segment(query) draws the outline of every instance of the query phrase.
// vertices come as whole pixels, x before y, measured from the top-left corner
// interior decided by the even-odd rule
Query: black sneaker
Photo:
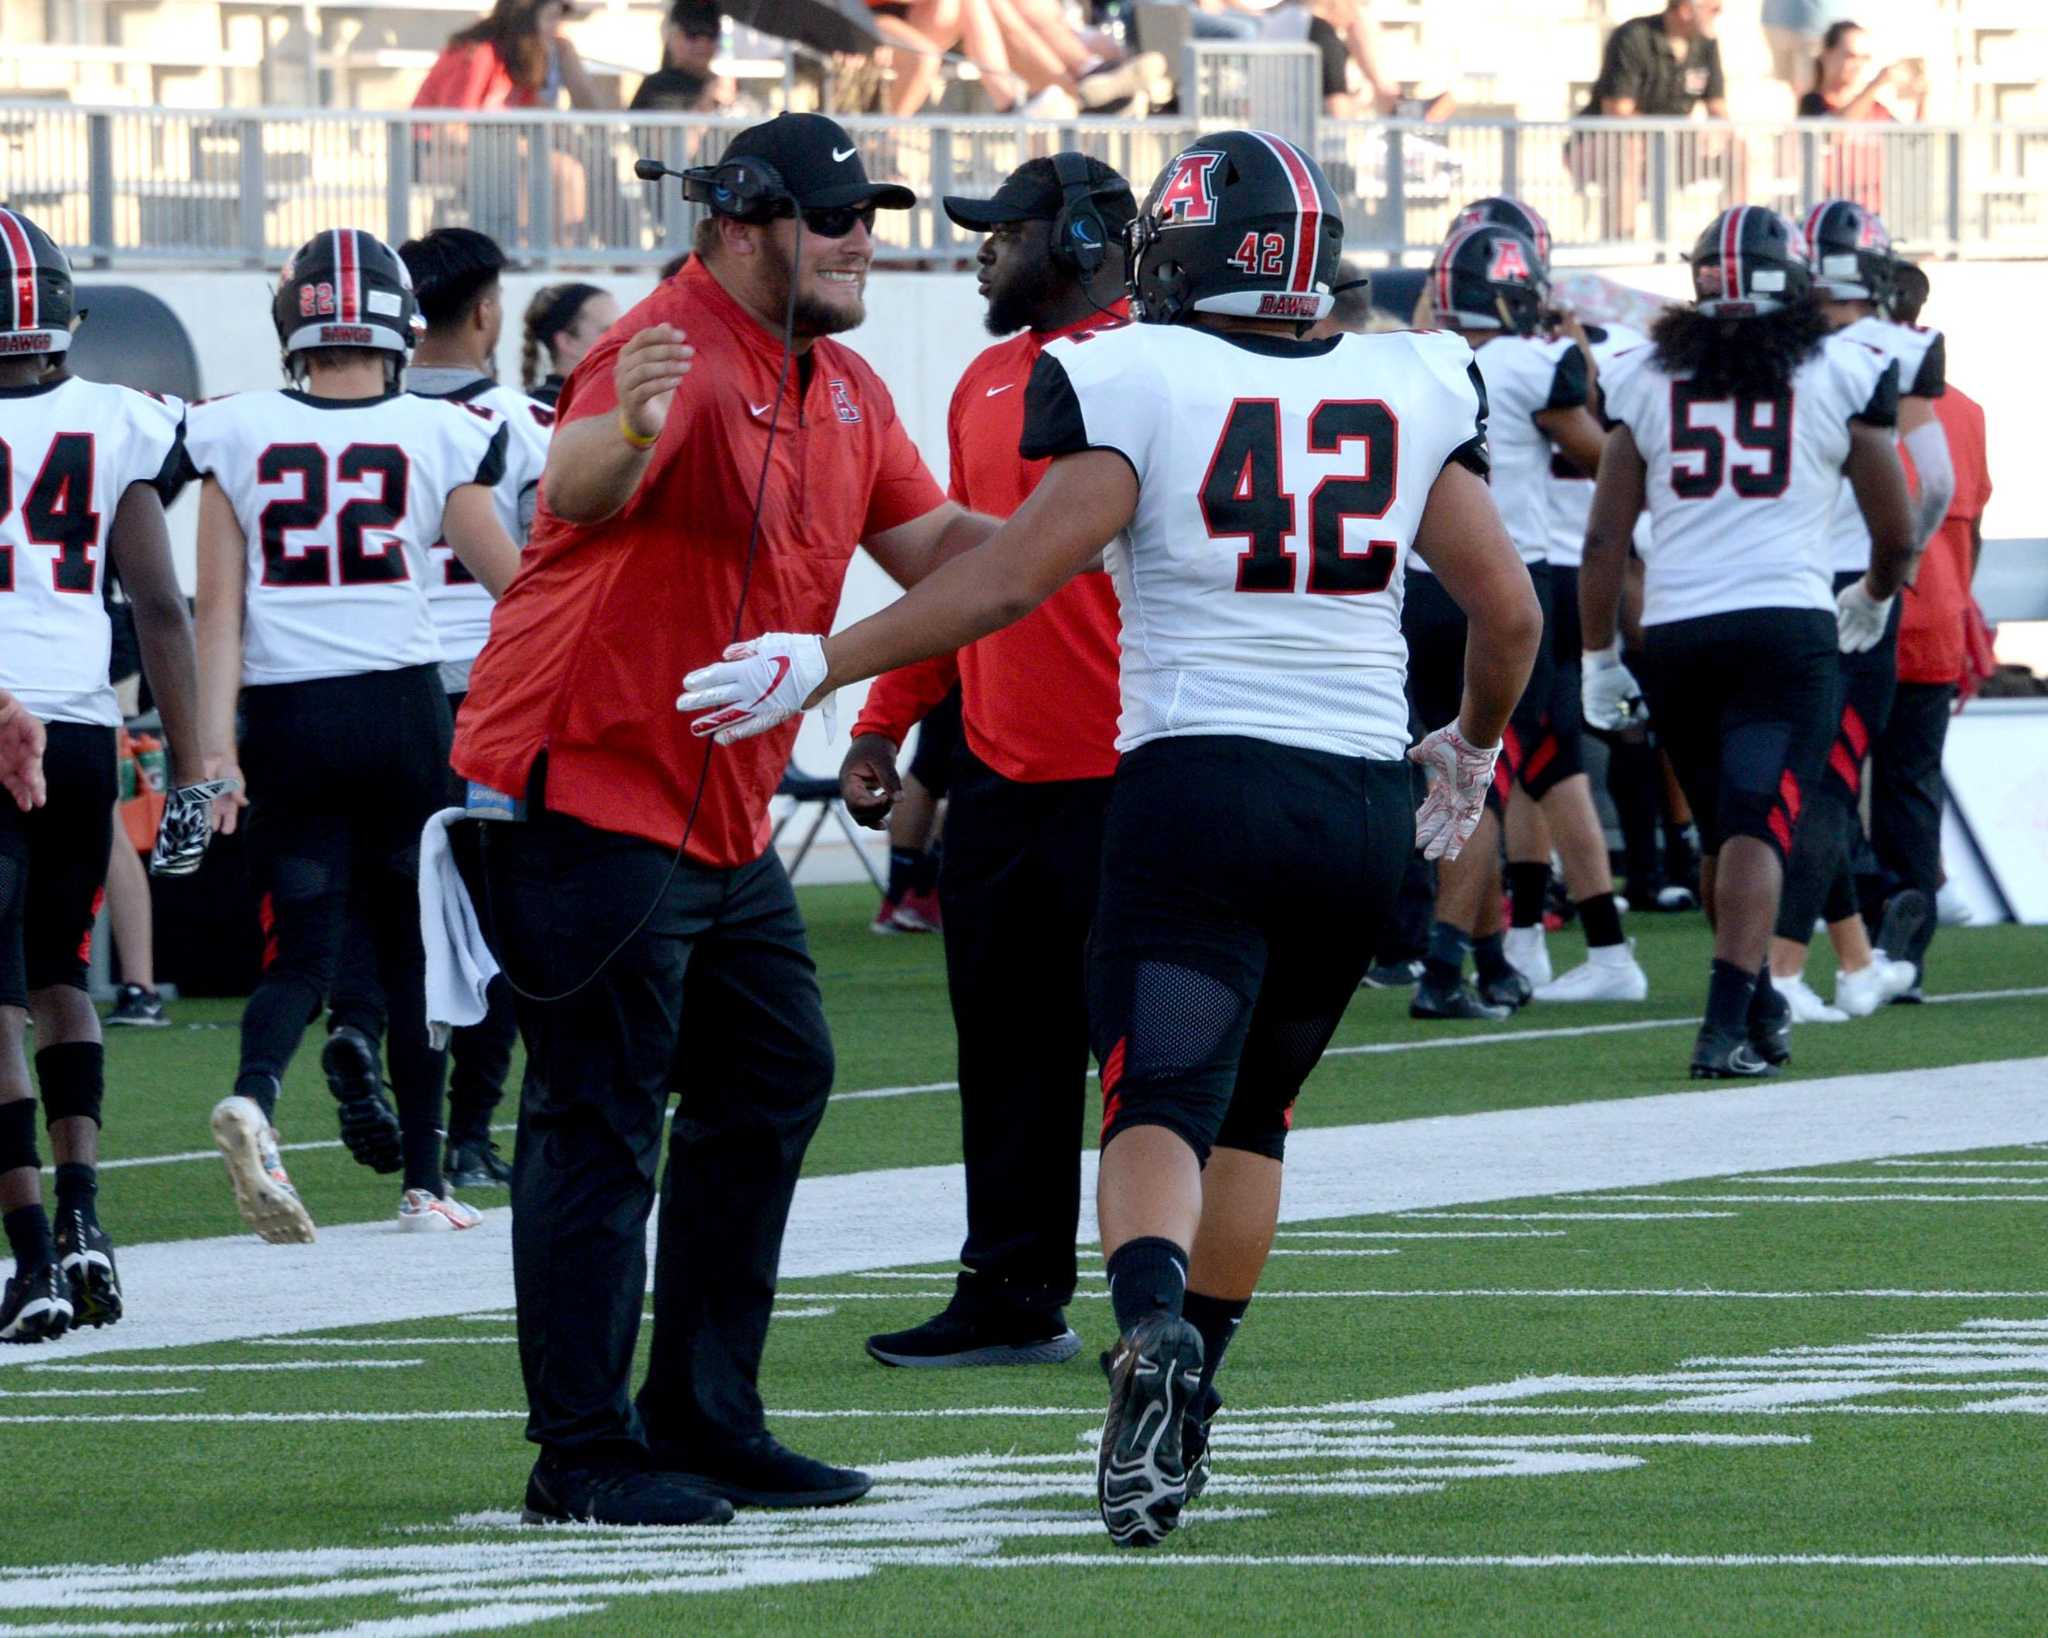
[[[1773,990],[1770,994],[1773,1005],[1766,1010],[1753,1000],[1747,1023],[1747,1040],[1754,1052],[1766,1065],[1777,1067],[1790,1063],[1792,1014],[1790,1002]]]
[[[475,1143],[450,1143],[445,1151],[443,1172],[446,1183],[452,1187],[509,1187],[513,1168],[492,1140],[486,1138]]]
[[[1183,1459],[1187,1477],[1186,1502],[1193,1503],[1205,1489],[1210,1476],[1209,1442],[1211,1423],[1222,1405],[1222,1399],[1212,1383],[1189,1407],[1183,1421]]]
[[[357,1162],[381,1174],[398,1173],[403,1164],[399,1121],[384,1093],[377,1050],[368,1037],[352,1027],[342,1026],[331,1032],[321,1052],[321,1066],[330,1090],[339,1105],[340,1139]]]
[[[1762,1056],[1746,1036],[1716,1032],[1704,1024],[1697,1038],[1690,1066],[1691,1077],[1697,1079],[1731,1079],[1764,1078],[1777,1074],[1777,1068]]]
[[[0,1297],[0,1343],[27,1344],[48,1341],[63,1335],[72,1323],[74,1312],[64,1275],[55,1260],[9,1278]]]
[[[955,1304],[917,1327],[868,1337],[865,1346],[868,1354],[883,1365],[910,1368],[942,1368],[1065,1363],[1080,1351],[1081,1339],[1058,1310],[1049,1315],[1015,1310],[965,1308]]]
[[[1418,986],[1409,1008],[1410,1018],[1433,1020],[1467,1019],[1497,1021],[1510,1017],[1512,1009],[1483,1001],[1470,985],[1459,981],[1455,986],[1439,987],[1425,977]]]
[[[104,1020],[105,1024],[140,1027],[167,1027],[170,1021],[159,993],[134,984],[125,983],[119,986],[115,1004]]]
[[[873,1486],[873,1477],[859,1470],[836,1467],[790,1450],[764,1431],[746,1440],[721,1446],[654,1443],[651,1462],[665,1474],[736,1506],[781,1509],[830,1507],[860,1500]]]
[[[1525,975],[1512,966],[1491,976],[1482,976],[1478,978],[1477,991],[1480,999],[1488,1005],[1501,1008],[1510,1013],[1527,1004],[1533,998],[1533,986]]]
[[[1114,1544],[1126,1547],[1158,1545],[1175,1528],[1188,1495],[1184,1440],[1186,1413],[1199,1386],[1204,1350],[1200,1335],[1188,1322],[1162,1314],[1140,1321],[1121,1337],[1109,1361],[1110,1398],[1098,1453],[1097,1478],[1099,1512]]]
[[[99,1327],[116,1323],[123,1315],[122,1296],[110,1237],[98,1221],[77,1208],[60,1211],[53,1231],[59,1266],[67,1282],[75,1326]]]
[[[521,1518],[527,1524],[588,1523],[622,1526],[673,1527],[730,1523],[734,1515],[731,1504],[675,1475],[616,1467],[578,1468],[557,1466],[543,1455],[529,1476]]]
[[[1362,982],[1364,987],[1376,989],[1414,988],[1423,978],[1423,963],[1417,960],[1375,963],[1367,969]]]

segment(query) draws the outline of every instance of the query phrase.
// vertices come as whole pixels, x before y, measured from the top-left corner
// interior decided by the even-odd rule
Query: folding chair
[[[795,804],[775,825],[770,844],[778,843],[781,835],[804,805],[816,804],[818,811],[793,858],[788,862],[788,874],[794,879],[829,815],[836,818],[853,851],[878,893],[886,894],[886,882],[863,845],[857,827],[839,799],[839,780],[835,777],[816,777],[804,773],[792,763],[786,770],[775,795],[788,798]]]

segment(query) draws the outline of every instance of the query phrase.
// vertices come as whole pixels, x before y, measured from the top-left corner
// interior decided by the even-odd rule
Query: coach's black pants
[[[1022,784],[1002,777],[961,745],[953,765],[940,890],[950,994],[958,1041],[968,1225],[961,1261],[973,1274],[978,1296],[1013,1307],[1046,1312],[1073,1299],[1089,1047],[1085,967],[1111,779]]]
[[[1891,891],[1910,887],[1926,894],[1931,908],[1919,936],[1904,950],[1887,951],[1887,956],[1921,965],[1938,925],[1931,906],[1941,883],[1941,822],[1945,796],[1941,760],[1956,691],[1952,685],[1899,682],[1887,726],[1873,745],[1871,773],[1871,842]]]
[[[734,870],[673,865],[673,850],[542,811],[526,822],[463,825],[459,854],[488,938],[513,984],[527,1056],[511,1191],[518,1328],[531,1440],[574,1462],[636,1461],[656,1442],[667,1459],[758,1433],[764,1416],[756,1387],[787,1216],[805,1149],[825,1107],[834,1066],[812,962],[787,875],[774,853]],[[629,1378],[646,1282],[645,1229],[660,1165],[663,1115],[671,1093],[679,1095],[660,1192],[651,1361],[636,1404]]]

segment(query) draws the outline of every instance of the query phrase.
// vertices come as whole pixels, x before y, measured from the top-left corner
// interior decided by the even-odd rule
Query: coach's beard
[[[835,303],[811,291],[799,290],[793,308],[790,304],[791,265],[785,263],[776,270],[770,310],[790,312],[793,336],[800,338],[814,339],[851,330],[863,323],[865,318],[864,301],[857,285],[845,287],[850,301]]]

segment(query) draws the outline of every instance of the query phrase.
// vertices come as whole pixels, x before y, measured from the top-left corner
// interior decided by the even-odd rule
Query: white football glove
[[[1473,747],[1462,737],[1455,722],[1432,732],[1408,752],[1409,758],[1425,767],[1429,790],[1416,815],[1416,844],[1427,859],[1455,859],[1480,822],[1500,747]]]
[[[1860,577],[1843,588],[1837,599],[1838,647],[1841,653],[1861,653],[1874,647],[1883,639],[1894,598],[1878,600],[1870,595]]]
[[[1638,683],[1620,659],[1619,643],[1602,650],[1584,652],[1582,656],[1581,703],[1585,725],[1601,731],[1615,731],[1646,722],[1649,714]]]
[[[808,634],[772,633],[727,647],[720,662],[694,670],[684,678],[684,691],[675,701],[678,712],[705,712],[690,724],[693,735],[713,737],[719,745],[731,744],[767,731],[801,713],[811,694],[824,682],[828,670],[820,637]]]
[[[216,827],[213,809],[217,798],[239,789],[239,781],[232,779],[214,779],[176,787],[169,791],[148,866],[151,875],[182,876],[197,871]]]

